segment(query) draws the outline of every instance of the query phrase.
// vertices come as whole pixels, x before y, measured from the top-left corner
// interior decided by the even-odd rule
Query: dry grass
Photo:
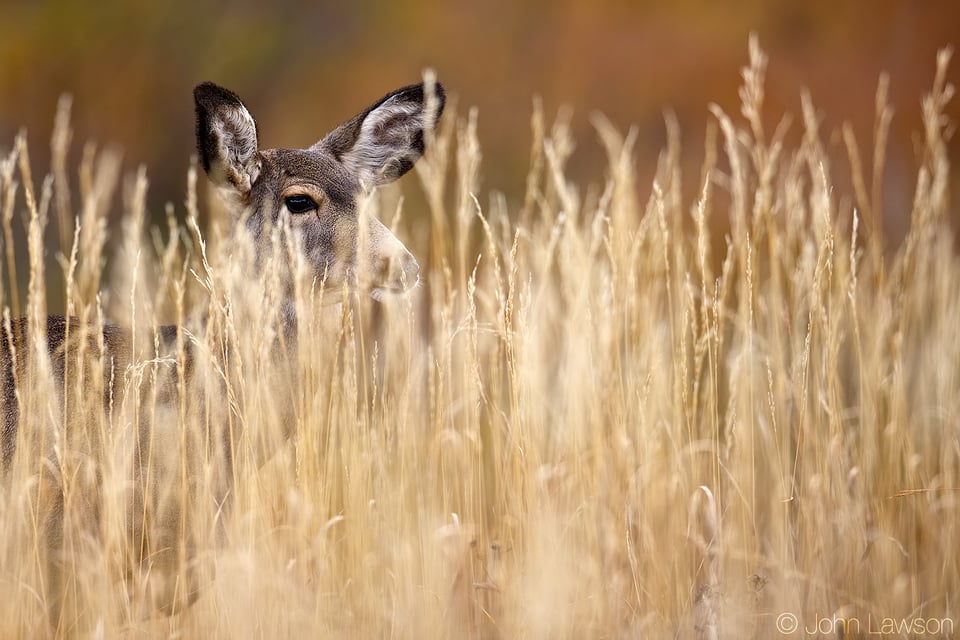
[[[125,215],[109,288],[102,279],[108,202],[117,185],[118,161],[108,153],[84,152],[78,200],[66,188],[67,104],[56,122],[53,175],[35,192],[23,139],[0,167],[0,194],[6,244],[5,317],[46,315],[42,237],[51,214],[59,228],[68,312],[84,327],[108,318],[137,332],[128,361],[112,369],[118,394],[103,411],[104,365],[97,341],[67,358],[67,379],[54,375],[40,339],[18,381],[22,443],[0,492],[0,637],[43,637],[48,629],[42,527],[55,482],[65,487],[66,616],[57,633],[117,637],[627,637],[774,638],[783,612],[809,627],[841,615],[852,621],[939,619],[944,638],[960,612],[960,339],[960,266],[948,220],[945,53],[924,106],[924,145],[908,236],[892,254],[882,251],[880,182],[889,114],[880,82],[875,148],[865,153],[847,133],[856,192],[838,193],[809,99],[804,101],[802,142],[794,149],[762,126],[764,56],[752,42],[740,120],[714,108],[718,136],[710,137],[698,202],[681,202],[678,140],[672,136],[652,188],[634,184],[630,142],[599,117],[595,123],[609,154],[608,179],[601,192],[582,192],[563,175],[572,146],[563,120],[549,128],[538,110],[524,209],[509,213],[502,199],[477,200],[476,117],[446,117],[433,149],[418,169],[432,214],[430,233],[407,243],[424,265],[424,285],[410,297],[382,304],[335,292],[298,278],[299,344],[292,362],[277,362],[277,286],[282,267],[251,279],[248,244],[215,225],[204,239],[195,223],[145,237],[143,173],[126,183]],[[202,450],[204,425],[222,425],[236,441],[240,462],[225,472],[210,453],[180,469],[162,499],[195,503],[178,534],[196,548],[206,586],[193,606],[169,618],[148,615],[152,590],[195,569],[191,557],[131,570],[125,500],[131,485],[131,435],[147,414],[164,448]],[[10,228],[20,207],[26,210],[31,272],[25,300],[17,289]],[[160,379],[183,367],[187,344],[195,351],[201,393],[180,380],[179,401],[164,401]],[[153,326],[176,322],[190,329],[173,352],[154,349]],[[221,534],[210,492],[226,476],[234,489]],[[396,210],[389,195],[370,204],[388,223]],[[191,173],[187,215],[198,219],[195,176]],[[716,238],[717,219],[729,220],[730,237]],[[280,242],[277,264],[298,264]]]

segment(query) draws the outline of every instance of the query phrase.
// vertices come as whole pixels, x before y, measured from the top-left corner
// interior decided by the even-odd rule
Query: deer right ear
[[[260,165],[257,157],[258,139],[255,120],[237,95],[230,91],[211,82],[204,82],[194,89],[197,123],[197,144],[203,166],[211,181],[219,187],[231,188],[245,198],[259,175]]]
[[[432,112],[428,113],[426,87],[422,83],[401,88],[387,95],[354,118],[335,129],[313,147],[323,149],[335,157],[364,182],[374,187],[395,180],[411,169],[424,152],[425,131],[434,129],[443,110],[445,99],[444,87],[438,83],[433,86],[434,103]]]

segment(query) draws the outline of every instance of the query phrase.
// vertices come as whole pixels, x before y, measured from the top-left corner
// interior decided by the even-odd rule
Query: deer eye
[[[299,214],[306,213],[310,211],[315,211],[319,208],[317,204],[311,197],[304,195],[293,195],[285,198],[284,202],[287,209],[294,214]]]

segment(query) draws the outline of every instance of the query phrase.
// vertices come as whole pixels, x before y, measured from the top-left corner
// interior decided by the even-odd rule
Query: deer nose
[[[402,258],[402,267],[406,286],[409,287],[414,285],[418,282],[420,267],[417,261],[412,254],[408,253]]]
[[[417,285],[420,267],[415,258],[407,251],[389,257],[383,256],[376,261],[374,269],[374,281],[385,287],[399,291],[405,291]]]

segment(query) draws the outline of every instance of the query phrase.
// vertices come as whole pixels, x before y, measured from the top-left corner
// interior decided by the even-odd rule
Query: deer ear
[[[213,183],[220,187],[233,189],[243,196],[247,195],[259,175],[260,165],[257,156],[258,138],[255,120],[237,95],[230,91],[210,82],[204,82],[194,89],[197,123],[197,144],[204,169]]]
[[[441,84],[435,84],[433,89],[434,101],[428,101],[423,83],[399,89],[387,95],[364,111],[330,133],[314,146],[331,154],[369,186],[376,186],[393,181],[409,171],[424,152],[424,132],[435,128],[444,107],[445,93]]]

